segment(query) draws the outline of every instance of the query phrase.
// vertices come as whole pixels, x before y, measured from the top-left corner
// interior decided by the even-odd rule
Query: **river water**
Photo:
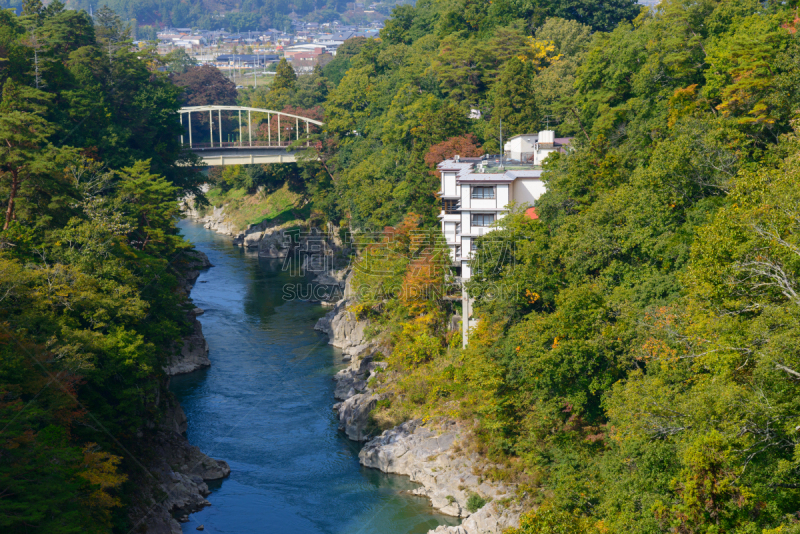
[[[341,366],[341,353],[327,344],[327,337],[313,330],[314,323],[327,311],[318,304],[283,298],[283,285],[304,282],[282,270],[280,262],[264,260],[233,246],[229,237],[223,237],[195,223],[186,220],[179,223],[185,237],[208,256],[214,267],[201,274],[191,294],[195,303],[206,312],[199,318],[210,347],[211,368],[172,378],[171,387],[188,415],[188,440],[210,456],[228,461],[232,475],[223,481],[211,484],[210,506],[194,514],[183,526],[183,533],[195,532],[202,523],[205,533],[370,534],[420,534],[441,524],[456,524],[455,519],[436,514],[426,499],[405,493],[416,486],[406,478],[363,468],[358,462],[359,445],[337,432],[337,420],[332,410],[334,382],[330,379]]]

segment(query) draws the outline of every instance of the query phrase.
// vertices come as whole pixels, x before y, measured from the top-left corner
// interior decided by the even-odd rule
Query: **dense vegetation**
[[[474,445],[497,465],[485,475],[517,481],[530,506],[538,505],[520,532],[796,532],[800,502],[798,430],[800,226],[800,143],[797,120],[800,107],[800,47],[795,4],[736,0],[666,0],[652,10],[627,4],[495,2],[422,2],[397,9],[378,40],[359,42],[323,70],[272,91],[247,92],[244,101],[273,108],[323,106],[327,135],[320,139],[320,160],[298,166],[306,196],[323,215],[358,232],[395,226],[362,250],[356,283],[364,292],[354,311],[373,320],[373,332],[396,347],[376,385],[394,393],[373,415],[376,425],[388,426],[410,417],[456,417],[476,421]],[[435,293],[406,290],[441,287],[448,273],[436,237],[435,163],[448,155],[499,151],[499,118],[507,136],[554,125],[559,135],[575,135],[574,151],[546,163],[547,192],[537,203],[538,220],[530,220],[516,207],[497,232],[481,240],[476,263],[480,273],[468,284],[481,320],[465,351],[447,325],[451,305]],[[315,83],[329,92],[324,101],[307,90]],[[471,107],[485,112],[483,120],[467,120]]]
[[[197,173],[175,163],[185,157],[179,143],[180,127],[175,119],[181,91],[156,69],[163,63],[151,50],[131,50],[124,24],[112,17],[96,27],[85,12],[65,11],[62,4],[30,1],[21,17],[0,10],[0,197],[4,215],[0,220],[0,528],[4,532],[127,532],[131,527],[124,510],[138,484],[142,483],[148,452],[140,446],[161,418],[168,395],[162,368],[175,343],[189,330],[185,307],[189,305],[177,279],[188,247],[175,228],[178,196],[196,190]]]
[[[396,348],[374,385],[394,394],[373,413],[375,426],[389,426],[411,417],[456,417],[475,423],[473,445],[492,462],[484,476],[517,481],[522,501],[532,508],[519,532],[764,533],[800,532],[798,425],[800,226],[800,125],[800,47],[796,4],[745,0],[666,0],[657,8],[643,10],[629,2],[424,0],[397,8],[378,40],[353,40],[324,68],[299,77],[283,63],[271,88],[241,91],[239,103],[325,119],[325,130],[315,132],[316,157],[284,167],[232,167],[213,174],[217,198],[284,190],[313,208],[314,215],[355,231],[361,246],[356,283],[362,297],[352,311],[372,320],[372,332]],[[3,83],[0,167],[8,227],[1,235],[0,303],[3,441],[0,474],[14,495],[0,499],[7,531],[31,524],[52,530],[103,530],[109,523],[128,468],[122,449],[156,412],[160,359],[184,327],[169,261],[182,246],[171,220],[177,193],[192,190],[194,177],[173,164],[181,156],[171,112],[179,105],[179,90],[153,68],[162,63],[147,50],[130,53],[121,24],[91,25],[84,15],[51,7],[0,19],[0,77]],[[448,156],[499,152],[500,119],[506,136],[554,126],[560,136],[574,135],[574,151],[546,162],[547,193],[537,203],[538,221],[515,206],[499,230],[480,240],[475,276],[468,286],[481,320],[466,350],[447,323],[458,307],[441,297],[449,272],[438,234],[435,164]],[[188,68],[179,75],[190,99],[206,75]],[[480,121],[467,119],[472,108],[485,113]],[[256,136],[276,135],[261,123]],[[47,465],[49,478],[32,478]]]

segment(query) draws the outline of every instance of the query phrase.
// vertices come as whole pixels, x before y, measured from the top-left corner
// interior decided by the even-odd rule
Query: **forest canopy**
[[[0,11],[0,201],[0,441],[0,527],[3,532],[128,532],[133,526],[127,509],[145,487],[146,473],[137,458],[149,455],[144,444],[159,424],[170,401],[163,368],[183,336],[191,332],[186,291],[179,281],[192,253],[176,227],[179,197],[199,193],[201,178],[191,165],[197,160],[180,145],[180,125],[175,119],[182,92],[159,68],[164,64],[154,50],[131,48],[126,24],[116,15],[93,21],[85,12],[68,11],[58,1],[45,5],[31,0],[19,18],[7,10]]]

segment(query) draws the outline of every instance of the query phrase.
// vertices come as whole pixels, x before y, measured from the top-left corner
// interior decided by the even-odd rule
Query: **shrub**
[[[488,500],[482,497],[476,493],[471,493],[467,499],[466,506],[470,513],[474,513],[481,508],[486,504],[487,504]]]

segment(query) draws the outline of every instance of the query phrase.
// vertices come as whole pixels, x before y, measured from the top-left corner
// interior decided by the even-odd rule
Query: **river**
[[[210,347],[211,368],[172,378],[171,387],[188,415],[188,440],[210,456],[230,463],[231,477],[210,486],[212,506],[191,515],[182,532],[190,533],[202,524],[206,533],[369,534],[420,534],[441,524],[456,525],[456,519],[436,514],[426,499],[405,493],[416,486],[406,478],[363,468],[358,461],[359,445],[337,432],[337,420],[332,410],[334,382],[330,379],[341,366],[341,352],[327,344],[327,337],[313,330],[314,322],[327,311],[320,305],[296,300],[283,301],[283,284],[302,282],[282,270],[279,262],[264,260],[233,246],[229,237],[221,236],[189,220],[179,223],[185,237],[208,256],[214,267],[199,276],[191,295],[196,305],[206,312],[199,318]]]

